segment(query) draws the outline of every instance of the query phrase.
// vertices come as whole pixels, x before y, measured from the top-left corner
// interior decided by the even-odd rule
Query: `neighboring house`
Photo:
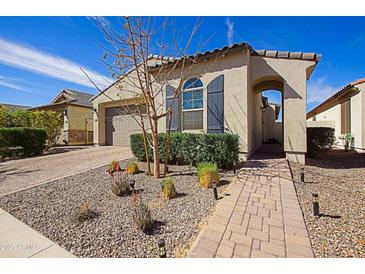
[[[93,109],[90,100],[94,95],[92,94],[69,89],[65,89],[58,94],[52,101],[50,104],[32,108],[31,110],[51,110],[60,113],[64,120],[64,124],[57,141],[57,145],[76,145],[93,144],[93,121],[92,123],[93,115],[92,113]]]
[[[270,143],[274,141],[275,140],[282,144],[283,140],[282,138],[283,134],[282,130],[283,132],[282,122],[278,121],[280,110],[280,105],[278,104],[269,102],[267,97],[263,96],[262,97],[262,142],[265,143]]]
[[[320,59],[320,55],[313,53],[259,50],[254,50],[248,43],[240,43],[195,55],[197,61],[195,65],[183,87],[183,93],[173,105],[172,129],[175,131],[205,133],[221,133],[225,132],[238,134],[240,138],[240,159],[247,159],[262,143],[262,99],[261,93],[266,90],[278,90],[282,93],[283,111],[283,148],[289,160],[304,163],[306,150],[306,83]],[[138,125],[128,114],[125,106],[130,106],[138,103],[139,98],[132,93],[123,90],[133,90],[136,77],[136,71],[132,71],[91,99],[95,110],[94,117],[94,143],[100,145],[117,145],[130,146],[129,135],[136,132],[140,132]],[[173,72],[169,74],[169,84],[164,95],[157,98],[162,108],[166,109],[171,103],[171,91],[175,88],[180,76],[180,67],[177,58],[164,58],[157,56],[151,56],[150,70],[153,78],[163,62],[165,66],[176,66]],[[162,118],[159,123],[159,132],[166,131],[166,119]],[[157,85],[159,80],[155,76]]]
[[[345,134],[351,133],[353,137],[352,147],[358,150],[365,150],[365,78],[354,81],[341,89],[307,114],[308,124],[310,126],[327,126],[334,127],[335,129],[336,144],[341,147],[345,146],[343,140]]]
[[[7,110],[7,111],[12,112],[19,110],[25,110],[31,108],[28,106],[17,105],[2,103],[0,103],[0,107],[2,107]]]

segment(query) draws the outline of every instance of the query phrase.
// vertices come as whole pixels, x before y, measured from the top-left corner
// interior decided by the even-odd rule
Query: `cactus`
[[[176,190],[173,179],[171,178],[166,178],[162,183],[162,187],[163,197],[168,200],[169,200],[175,197],[176,195]]]
[[[219,185],[220,180],[218,172],[217,165],[212,163],[200,163],[198,167],[198,176],[200,185],[205,188],[210,188],[213,186],[213,182],[217,185]]]
[[[109,168],[108,173],[111,175],[116,172],[122,171],[121,170],[121,169],[118,161],[114,160],[113,160],[110,165]]]
[[[139,169],[137,163],[134,161],[132,161],[128,163],[127,166],[127,173],[130,174],[135,174],[139,172]]]

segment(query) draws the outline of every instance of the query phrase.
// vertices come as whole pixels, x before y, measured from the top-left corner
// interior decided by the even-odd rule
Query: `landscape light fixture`
[[[312,195],[313,201],[313,215],[316,216],[320,216],[319,209],[319,197],[317,193],[313,193]]]
[[[212,186],[215,200],[218,200],[218,195],[216,182],[213,182]]]
[[[133,190],[134,192],[135,188],[135,180],[133,179],[131,179],[129,183],[131,187]]]
[[[304,179],[304,167],[301,167],[300,172],[300,181],[304,183],[305,182]]]
[[[158,243],[159,255],[160,258],[166,258],[166,250],[165,243],[164,239],[159,239]]]

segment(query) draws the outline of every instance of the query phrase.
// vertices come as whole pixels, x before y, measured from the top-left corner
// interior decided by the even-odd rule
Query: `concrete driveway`
[[[98,167],[109,163],[113,160],[121,160],[133,157],[130,148],[126,147],[108,146],[101,146],[97,147],[92,147],[56,154],[23,159],[0,162],[0,197],[15,192],[58,179]]]

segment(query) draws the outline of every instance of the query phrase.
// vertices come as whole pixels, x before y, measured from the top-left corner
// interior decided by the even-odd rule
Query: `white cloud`
[[[226,19],[225,25],[226,23],[227,29],[227,41],[228,45],[229,45],[233,44],[234,28],[234,24],[230,19],[228,16]]]
[[[113,80],[102,75],[88,68],[82,66],[70,60],[57,56],[51,55],[33,48],[14,43],[0,38],[0,63],[25,70],[45,75],[54,78],[89,87],[94,87],[92,83],[87,78],[80,68],[82,67],[86,73],[95,83],[98,87],[103,88],[109,85]]]
[[[26,88],[16,83],[16,79],[2,76],[0,74],[0,86],[6,87],[14,90],[25,91],[25,92],[27,91]]]
[[[328,78],[324,77],[322,77],[312,81],[309,81],[309,83],[307,87],[307,103],[321,103],[327,99],[340,89],[340,87],[336,87],[332,86],[326,82]]]

